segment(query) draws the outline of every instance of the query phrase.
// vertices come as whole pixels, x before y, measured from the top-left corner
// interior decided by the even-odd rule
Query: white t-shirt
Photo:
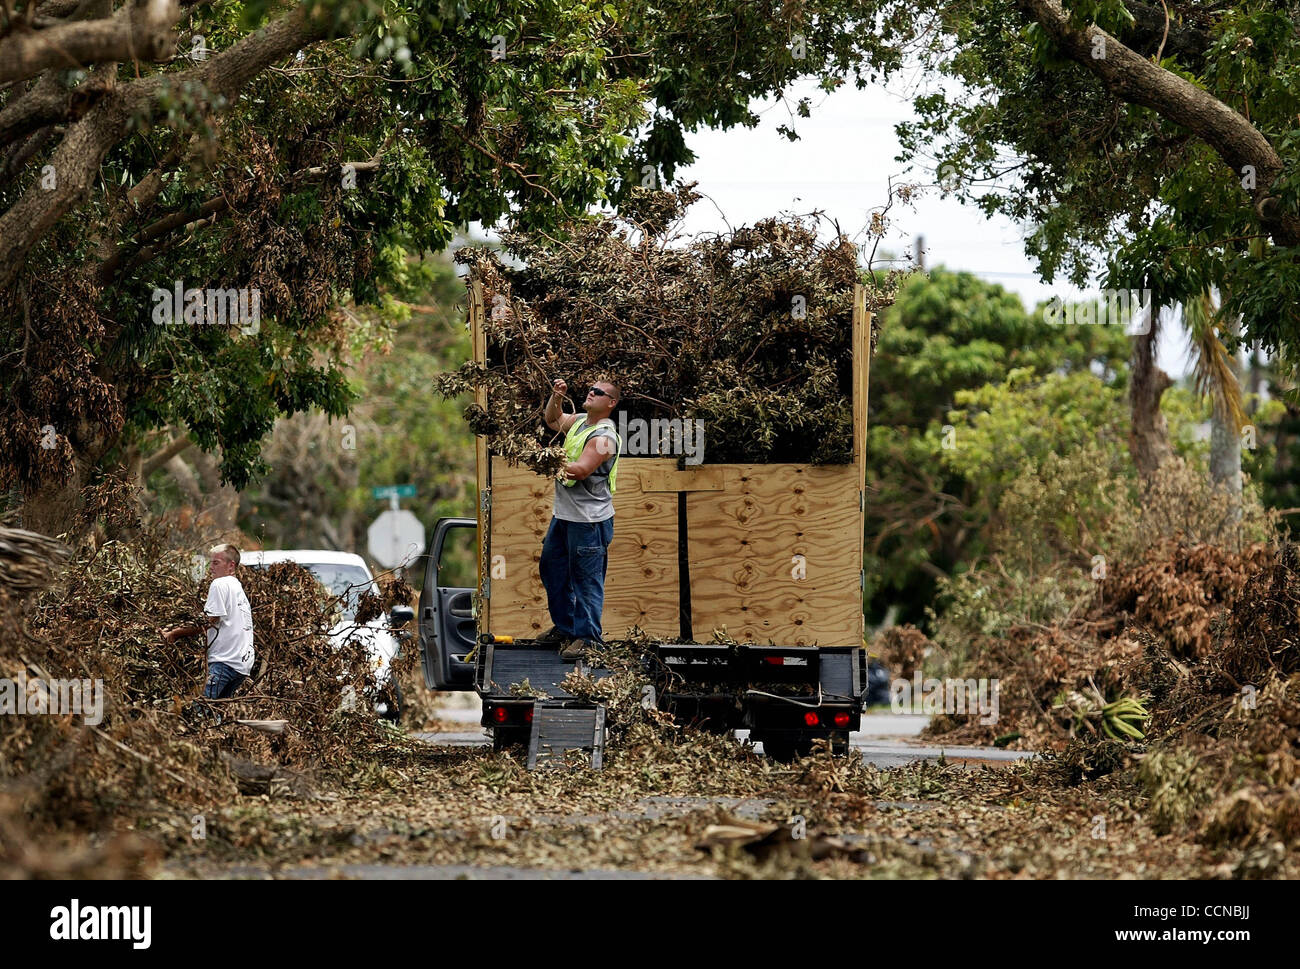
[[[253,629],[249,602],[240,582],[233,576],[222,576],[212,581],[204,608],[205,615],[221,618],[217,627],[207,629],[209,664],[218,662],[227,664],[237,671],[246,675],[251,672],[254,660]]]

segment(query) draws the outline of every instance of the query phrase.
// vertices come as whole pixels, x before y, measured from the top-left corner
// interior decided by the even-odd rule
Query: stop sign
[[[412,512],[403,509],[384,511],[368,528],[368,550],[372,558],[383,567],[392,568],[409,564],[425,551],[425,536],[423,524]]]

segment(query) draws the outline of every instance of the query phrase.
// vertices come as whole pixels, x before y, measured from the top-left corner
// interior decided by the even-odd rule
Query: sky
[[[894,125],[913,118],[909,97],[878,85],[859,90],[848,84],[828,95],[810,79],[791,88],[784,98],[753,103],[761,122],[754,129],[703,130],[685,135],[697,161],[676,171],[673,179],[698,182],[696,190],[705,196],[690,209],[681,232],[724,232],[781,213],[824,212],[826,237],[833,235],[833,222],[856,242],[864,242],[871,211],[887,202],[890,181],[929,184],[907,207],[897,203],[889,213],[890,226],[878,249],[902,256],[913,254],[918,235],[923,239],[924,266],[966,271],[1019,294],[1027,309],[1056,296],[1068,303],[1093,294],[1062,283],[1042,284],[1023,250],[1023,230],[1006,218],[989,219],[976,208],[942,196],[934,171],[911,170],[893,159],[901,152]],[[1191,370],[1187,339],[1181,325],[1163,325],[1157,348],[1158,365],[1176,379]],[[794,117],[793,107],[802,95],[811,98],[812,118]],[[781,123],[795,128],[801,138],[792,142],[776,130]],[[495,235],[475,222],[470,229],[473,236]]]
[[[688,233],[725,231],[782,212],[805,213],[820,209],[855,241],[863,242],[870,211],[887,201],[889,181],[934,184],[907,208],[896,203],[889,215],[891,225],[880,247],[900,255],[913,253],[917,235],[924,238],[925,265],[967,271],[1019,294],[1028,309],[1057,295],[1068,302],[1085,294],[1069,285],[1040,283],[1023,251],[1023,231],[1006,219],[988,220],[978,209],[941,196],[934,171],[908,170],[893,158],[901,151],[893,126],[913,117],[909,100],[876,85],[860,91],[846,85],[828,96],[810,82],[793,88],[783,101],[756,102],[753,109],[763,119],[756,129],[706,130],[687,135],[687,143],[697,156],[696,164],[680,169],[675,177],[699,183],[696,190],[708,196],[693,206],[682,229]],[[1159,365],[1174,378],[1190,369],[1182,327],[1164,326],[1158,348]],[[814,103],[811,119],[792,117],[793,106],[803,94]],[[795,127],[801,138],[793,143],[775,130],[782,123]]]

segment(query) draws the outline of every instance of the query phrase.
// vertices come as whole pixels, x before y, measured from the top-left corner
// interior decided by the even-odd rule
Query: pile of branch
[[[21,529],[0,527],[0,587],[13,596],[20,597],[45,588],[49,582],[53,571],[65,560],[69,553],[67,547],[45,535]]]
[[[852,302],[857,273],[857,249],[843,234],[821,243],[814,217],[770,218],[731,233],[683,241],[669,231],[699,196],[686,184],[670,192],[642,190],[618,217],[571,224],[560,241],[540,233],[507,233],[505,247],[522,265],[507,265],[488,249],[465,248],[455,258],[472,266],[485,288],[487,355],[485,366],[469,363],[440,379],[439,390],[449,398],[483,387],[487,393],[487,410],[472,404],[465,416],[474,432],[488,435],[493,451],[544,474],[556,472],[562,459],[541,419],[541,408],[556,378],[566,379],[580,404],[587,382],[603,378],[617,381],[628,418],[702,420],[708,462],[781,462],[848,463],[852,453]]]
[[[991,743],[998,734],[1017,736],[1017,745],[1060,754],[1045,767],[1069,786],[1110,774],[1136,781],[1148,799],[1138,804],[1159,833],[1184,833],[1216,853],[1224,877],[1264,877],[1279,871],[1288,846],[1300,835],[1300,555],[1295,547],[1248,546],[1238,553],[1213,546],[1170,543],[1152,548],[1136,565],[1118,570],[1099,590],[1090,616],[1051,626],[1016,626],[1005,636],[988,636],[977,642],[964,675],[998,677],[1002,683],[998,723],[984,726],[973,716],[937,717],[930,727],[950,742]],[[1099,729],[1105,709],[1126,699],[1145,705],[1141,738],[1108,738]]]
[[[193,579],[193,554],[175,548],[157,531],[145,528],[136,541],[84,548],[45,593],[20,606],[0,592],[0,677],[30,681],[75,680],[103,682],[102,720],[92,723],[88,698],[81,714],[0,716],[0,816],[0,828],[21,824],[31,837],[63,838],[153,817],[176,818],[185,810],[229,802],[249,787],[247,771],[232,773],[231,763],[259,763],[270,778],[348,771],[355,758],[391,743],[372,710],[373,669],[362,642],[336,643],[329,634],[339,618],[340,605],[308,571],[290,562],[239,573],[253,613],[257,659],[253,676],[228,700],[203,700],[204,644],[198,639],[166,645],[159,636],[160,627],[199,620],[206,587]],[[399,583],[381,597],[368,597],[366,607],[373,613],[389,600],[407,602],[410,589]],[[415,654],[409,651],[397,665],[410,666]]]
[[[1212,651],[1211,623],[1222,609],[1239,599],[1251,578],[1267,569],[1276,551],[1263,543],[1250,544],[1238,551],[1207,543],[1189,544],[1167,539],[1147,550],[1136,564],[1117,567],[1101,582],[1093,618],[1119,625],[1134,621],[1161,633],[1172,653],[1179,658],[1206,658]]]

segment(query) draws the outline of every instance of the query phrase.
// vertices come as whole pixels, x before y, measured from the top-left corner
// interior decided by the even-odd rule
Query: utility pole
[[[914,264],[918,270],[925,271],[925,259],[924,236],[918,234],[914,239]]]

